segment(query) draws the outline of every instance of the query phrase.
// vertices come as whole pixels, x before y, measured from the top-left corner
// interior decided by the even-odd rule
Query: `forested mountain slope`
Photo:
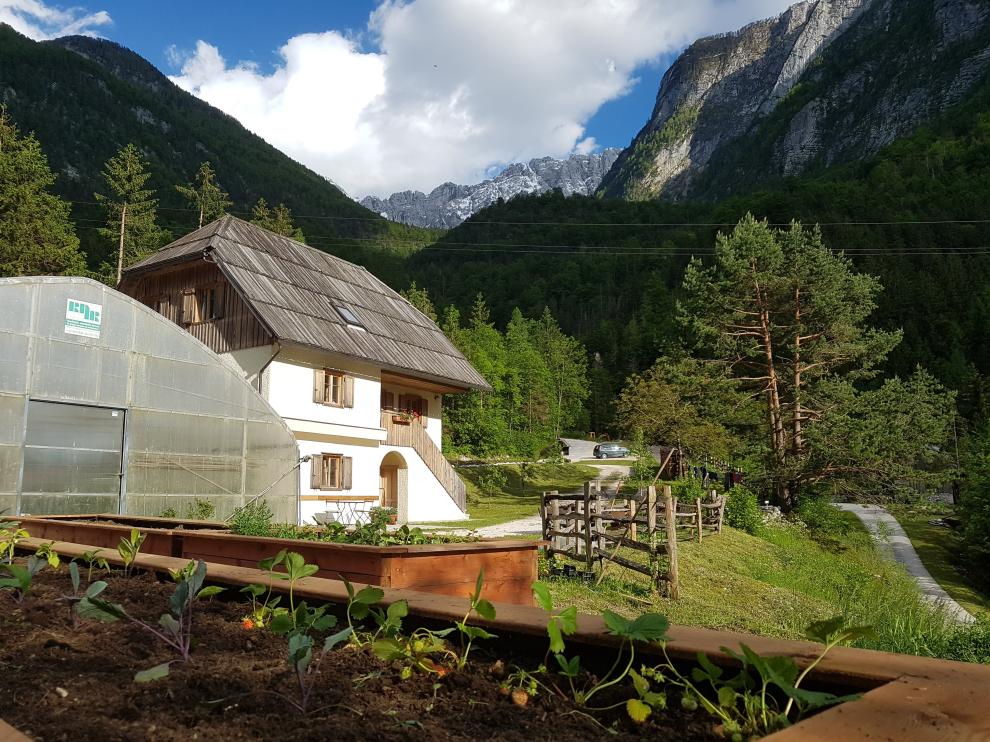
[[[187,205],[173,186],[187,183],[204,160],[212,161],[222,187],[231,194],[235,210],[246,211],[259,197],[289,206],[314,245],[337,246],[342,238],[388,235],[398,229],[350,199],[330,181],[293,160],[245,129],[236,120],[174,85],[145,59],[110,41],[81,37],[68,37],[49,42],[37,43],[0,24],[0,100],[23,132],[35,132],[58,178],[55,188],[60,195],[75,202],[73,214],[83,246],[94,265],[107,247],[96,240],[94,227],[104,219],[102,213],[91,204],[94,192],[104,188],[100,175],[104,162],[129,142],[137,145],[151,166],[151,184],[162,201],[162,222],[177,235],[196,227],[192,214],[182,211]],[[353,256],[356,246],[351,242],[347,249]],[[408,227],[399,231],[409,239]]]
[[[688,48],[663,76],[653,116],[607,175],[601,189],[605,195],[639,199],[714,199],[772,184],[784,176],[812,174],[827,167],[868,157],[965,99],[990,66],[990,4],[976,0],[812,0],[796,4],[776,18],[752,24],[735,33],[701,39]]]
[[[879,276],[885,287],[875,319],[881,327],[905,329],[905,339],[890,357],[889,370],[905,375],[922,363],[949,385],[963,390],[963,406],[984,405],[980,375],[990,372],[990,104],[990,86],[984,78],[965,103],[861,163],[833,168],[818,177],[785,179],[778,187],[712,204],[698,201],[676,204],[558,196],[523,198],[485,210],[412,259],[412,274],[433,293],[434,301],[468,307],[477,292],[484,292],[496,320],[505,322],[513,305],[534,316],[546,303],[565,329],[585,341],[593,359],[593,425],[603,426],[612,395],[628,373],[645,368],[678,338],[675,299],[689,257],[711,254],[718,229],[729,230],[746,211],[784,225],[792,219],[821,224],[826,243],[851,255],[859,267]]]

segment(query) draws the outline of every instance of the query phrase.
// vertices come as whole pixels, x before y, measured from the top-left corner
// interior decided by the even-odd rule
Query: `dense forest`
[[[547,195],[494,204],[410,259],[409,276],[428,289],[437,306],[452,304],[466,310],[482,291],[496,323],[504,326],[515,306],[532,318],[548,306],[563,328],[588,346],[592,387],[588,402],[592,430],[610,426],[613,400],[629,374],[648,368],[660,354],[679,345],[682,329],[678,319],[679,286],[690,258],[712,256],[717,232],[730,230],[747,212],[781,226],[793,220],[819,225],[826,245],[849,256],[859,270],[878,277],[883,286],[871,321],[882,329],[902,329],[905,337],[884,362],[885,371],[907,377],[919,364],[960,394],[960,406],[967,419],[983,418],[988,410],[983,378],[990,370],[990,223],[985,217],[990,177],[990,84],[984,82],[969,100],[934,123],[887,147],[875,158],[716,203],[696,202],[675,204]]]

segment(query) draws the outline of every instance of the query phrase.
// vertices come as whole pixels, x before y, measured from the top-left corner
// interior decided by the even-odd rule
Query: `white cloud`
[[[98,35],[96,29],[113,23],[110,15],[106,11],[88,12],[75,6],[67,8],[48,4],[39,0],[0,0],[0,23],[5,23],[24,35],[37,40],[44,40],[69,35],[81,35],[94,36]]]
[[[638,65],[676,51],[700,35],[734,29],[752,20],[773,15],[789,5],[785,0],[415,0],[385,0],[371,16],[368,30],[377,50],[364,52],[354,40],[334,31],[293,36],[281,49],[281,64],[269,74],[250,62],[227,63],[217,48],[201,40],[173,81],[239,119],[244,125],[290,155],[337,182],[353,195],[386,194],[409,188],[428,190],[445,181],[476,182],[494,165],[539,156],[591,151],[597,144],[585,134],[585,124],[603,103],[627,93]]]

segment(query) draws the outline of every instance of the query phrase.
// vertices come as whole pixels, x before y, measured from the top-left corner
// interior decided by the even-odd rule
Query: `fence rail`
[[[679,594],[678,539],[703,541],[706,531],[710,534],[721,533],[726,499],[711,491],[709,502],[698,499],[691,503],[679,503],[669,486],[664,486],[659,496],[656,487],[651,486],[634,495],[618,500],[605,494],[599,482],[586,482],[581,494],[562,494],[556,491],[542,492],[540,508],[543,538],[549,542],[548,556],[559,554],[585,564],[588,572],[592,572],[597,561],[601,566],[599,583],[609,562],[648,576],[654,589],[664,590],[669,597],[676,599]],[[637,562],[620,555],[621,548],[647,554],[647,564]]]

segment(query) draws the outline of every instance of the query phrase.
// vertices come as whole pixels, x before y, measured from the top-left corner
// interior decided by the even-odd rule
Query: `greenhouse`
[[[79,278],[35,277],[0,280],[0,513],[37,514],[117,513],[139,515],[186,512],[198,501],[210,501],[221,519],[252,498],[263,496],[280,521],[296,521],[298,509],[298,448],[290,430],[232,363],[215,354],[186,331],[140,303],[97,282]]]

